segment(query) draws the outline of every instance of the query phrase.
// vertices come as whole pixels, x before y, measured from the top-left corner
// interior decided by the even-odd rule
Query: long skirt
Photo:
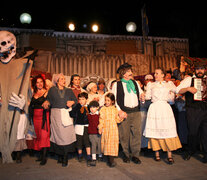
[[[61,114],[61,110],[58,108],[52,108],[51,111],[51,134],[50,138],[51,144],[50,151],[55,153],[59,155],[65,155],[70,152],[74,152],[75,151],[75,147],[76,137],[75,130],[73,125],[70,125],[65,127],[62,123]]]
[[[160,139],[158,139],[150,138],[148,142],[148,149],[152,149],[153,151],[157,151],[162,149],[164,151],[173,151],[178,149],[182,147],[182,146],[178,137],[178,136],[174,138]]]
[[[46,121],[44,126],[42,129],[43,115],[43,109],[34,109],[34,113],[33,118],[34,127],[36,135],[36,137],[33,141],[33,149],[39,151],[43,148],[48,147],[50,147],[50,131],[49,116],[49,112],[46,112],[46,117],[47,121]]]

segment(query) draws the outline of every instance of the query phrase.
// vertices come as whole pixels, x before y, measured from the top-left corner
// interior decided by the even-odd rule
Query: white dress
[[[168,102],[168,101],[172,101],[173,98],[174,100],[174,95],[175,94],[170,91],[175,91],[176,87],[175,86],[172,82],[168,82],[162,81],[164,82],[158,82],[150,83],[148,87],[147,88],[146,95],[146,99],[151,99],[152,103],[149,108],[148,110],[146,124],[145,129],[143,135],[148,138],[163,139],[177,137],[176,124],[173,112],[171,107]]]

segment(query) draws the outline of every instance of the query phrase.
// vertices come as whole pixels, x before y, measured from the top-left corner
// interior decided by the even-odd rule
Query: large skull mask
[[[12,58],[13,57],[15,56],[16,52],[16,37],[11,33],[7,31],[0,31],[0,61],[2,61],[4,63],[8,63]]]

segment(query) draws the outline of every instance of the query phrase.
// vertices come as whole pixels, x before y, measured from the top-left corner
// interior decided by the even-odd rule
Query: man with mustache
[[[196,151],[199,144],[201,143],[204,154],[204,156],[202,160],[203,163],[207,163],[207,78],[205,74],[206,68],[206,63],[198,62],[195,65],[195,75],[192,77],[188,77],[183,80],[177,88],[177,93],[181,94],[185,94],[186,100],[186,116],[188,124],[188,146],[187,151],[184,155],[184,160],[189,160],[191,157]],[[194,80],[195,78],[199,78],[202,80],[201,89],[202,96],[202,100],[199,101],[194,99],[194,95],[197,91],[197,90],[194,86]]]
[[[117,72],[119,75],[120,81],[115,82],[113,86],[112,91],[115,96],[116,100],[116,106],[119,112],[118,111],[120,118],[121,118],[125,119],[119,125],[119,132],[120,142],[123,149],[123,162],[128,163],[130,162],[129,154],[131,153],[132,158],[130,159],[136,164],[140,164],[141,162],[139,158],[139,155],[141,147],[141,122],[140,105],[140,101],[144,101],[144,94],[142,90],[137,82],[133,80],[133,76],[132,67],[129,63],[124,63],[118,68]]]

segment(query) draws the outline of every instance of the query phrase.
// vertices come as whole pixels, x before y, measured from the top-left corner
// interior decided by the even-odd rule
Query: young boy
[[[98,154],[99,155],[98,160],[102,160],[101,147],[101,137],[98,132],[99,116],[99,111],[98,113],[99,107],[99,103],[96,101],[91,101],[89,104],[90,114],[87,115],[88,120],[89,124],[88,128],[89,138],[91,143],[92,159],[91,166],[96,166],[96,154]]]
[[[75,119],[74,120],[76,136],[77,141],[76,142],[77,145],[76,145],[78,152],[78,158],[79,162],[82,162],[84,158],[83,159],[83,155],[82,150],[84,146],[86,148],[87,158],[87,165],[90,166],[91,160],[90,144],[88,132],[88,121],[87,117],[88,111],[89,113],[86,103],[87,105],[88,94],[85,92],[83,92],[78,95],[78,99],[79,103],[70,111],[70,116]]]

